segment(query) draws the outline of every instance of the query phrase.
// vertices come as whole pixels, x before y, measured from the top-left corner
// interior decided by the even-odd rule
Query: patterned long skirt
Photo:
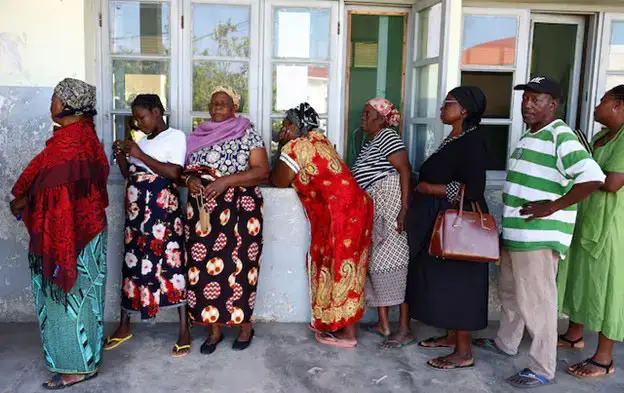
[[[184,235],[183,212],[178,191],[174,182],[135,166],[131,166],[126,191],[126,223],[124,235],[125,248],[124,261],[122,268],[122,286],[121,307],[130,313],[138,313],[143,321],[155,318],[160,308],[179,307],[185,305],[186,285],[183,246]]]
[[[365,308],[364,290],[369,256],[373,210],[369,196],[357,186],[353,179],[356,189],[342,199],[336,197],[328,204],[303,201],[310,223],[312,236],[308,259],[308,268],[312,307],[312,318],[311,325],[318,329],[333,332],[358,321],[362,318]]]
[[[208,201],[189,195],[187,204],[186,249],[189,282],[187,300],[190,318],[198,325],[218,324],[227,325],[236,325],[249,322],[255,306],[260,257],[263,245],[262,229],[263,223],[263,199],[258,187],[231,187],[214,200]],[[203,208],[208,217],[203,226],[199,210]],[[207,176],[202,176],[203,185],[210,183]]]
[[[378,307],[398,305],[405,302],[409,257],[409,247],[406,232],[398,233],[396,229],[396,220],[401,208],[401,194],[399,174],[392,174],[374,184],[367,190],[373,199],[374,209],[373,232],[366,288],[366,302],[368,307]]]
[[[53,300],[43,286],[41,274],[32,274],[32,288],[39,325],[46,367],[52,372],[67,374],[88,374],[97,370],[100,364],[103,340],[103,322],[106,280],[107,275],[106,260],[107,231],[105,229],[86,246],[77,259],[77,280],[73,288],[67,295],[67,304]]]

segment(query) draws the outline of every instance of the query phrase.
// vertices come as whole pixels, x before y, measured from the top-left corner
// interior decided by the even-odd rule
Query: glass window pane
[[[484,133],[484,138],[486,142],[487,157],[486,170],[497,170],[502,171],[506,170],[506,166],[508,157],[508,145],[509,127],[506,125],[481,125],[479,132]]]
[[[201,123],[209,120],[209,117],[193,117],[192,120],[192,131],[194,131],[197,127]]]
[[[514,65],[515,61],[517,26],[517,18],[512,17],[465,15],[464,17],[462,65],[491,65],[495,66]]]
[[[248,91],[249,63],[245,62],[226,62],[204,61],[195,61],[193,68],[193,111],[200,112],[208,112],[212,91],[220,85],[230,86],[240,94],[242,100],[239,112],[248,112]]]
[[[618,85],[624,84],[624,75],[607,74],[606,79],[606,87],[605,91],[607,91]]]
[[[249,34],[250,7],[246,6],[217,5],[195,4],[192,8],[192,14],[193,22],[192,26],[193,42],[193,55],[212,56],[248,57],[250,41]]]
[[[330,20],[329,10],[325,9],[278,8],[274,9],[274,57],[283,58],[301,58],[317,60],[329,60],[329,54]]]
[[[298,105],[303,102],[307,102],[320,114],[326,114],[328,111],[328,100],[329,68],[321,66],[279,65],[273,66],[273,112],[280,112],[285,111]]]
[[[477,86],[481,88],[485,94],[487,99],[487,107],[483,117],[486,118],[511,118],[511,101],[513,85],[513,72],[498,73],[494,72],[463,71],[461,74],[461,84],[466,85]]]
[[[437,94],[438,84],[438,64],[432,64],[430,65],[416,68],[414,74],[415,81],[414,82],[415,89],[414,108],[415,117],[429,118],[438,117],[440,102],[438,102]]]
[[[433,58],[439,56],[441,29],[441,12],[442,8],[440,3],[437,4],[420,12],[419,13],[418,38],[415,43],[417,46],[415,53],[417,54],[416,60],[422,60],[428,58]]]
[[[169,110],[169,79],[168,77],[169,65],[168,61],[126,60],[114,59],[112,63],[113,75],[113,87],[114,109],[131,109],[131,104],[137,94],[155,94],[159,95],[166,110]]]
[[[132,115],[126,114],[113,114],[113,140],[123,139],[126,140],[130,140],[131,139],[137,142],[141,139],[147,135],[137,128],[136,123]],[[167,124],[169,124],[169,120],[168,116],[165,116],[164,119]]]
[[[170,28],[169,23],[170,15],[168,3],[146,3],[135,1],[111,1],[110,6],[111,34],[111,53],[116,54],[133,54],[164,55],[169,53],[170,47]]]
[[[279,157],[280,152],[278,151],[279,147],[279,133],[281,129],[283,118],[281,117],[274,117],[271,119],[272,127],[270,153],[271,161],[274,165],[275,160]],[[327,123],[327,118],[321,118],[320,121],[319,131],[321,131],[326,135]]]
[[[624,21],[615,22],[615,20],[612,24],[609,53],[608,68],[610,70],[624,71]]]
[[[406,142],[408,149],[408,156],[414,172],[418,172],[421,165],[429,155],[431,155],[437,146],[435,144],[436,139],[435,136],[435,130],[432,125],[420,124],[411,124],[406,138]]]

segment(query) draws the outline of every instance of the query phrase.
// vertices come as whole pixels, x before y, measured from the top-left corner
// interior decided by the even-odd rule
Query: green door
[[[402,102],[404,82],[404,54],[405,28],[407,20],[407,14],[395,15],[381,15],[359,14],[351,11],[349,20],[350,26],[349,46],[350,50],[349,57],[348,102],[347,123],[347,142],[346,161],[348,166],[352,166],[365,140],[364,136],[360,128],[360,120],[363,107],[368,100],[377,97],[382,97],[391,101],[399,110],[403,116]]]

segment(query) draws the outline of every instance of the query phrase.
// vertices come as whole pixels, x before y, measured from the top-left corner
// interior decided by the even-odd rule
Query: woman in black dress
[[[470,331],[484,329],[487,325],[488,299],[488,264],[484,263],[454,260],[442,260],[430,255],[428,251],[432,231],[437,214],[458,202],[461,187],[465,186],[464,209],[471,210],[469,202],[478,202],[483,211],[488,212],[484,196],[486,173],[486,155],[485,140],[478,128],[486,106],[486,97],[478,87],[461,86],[449,92],[441,108],[441,119],[444,124],[452,126],[453,130],[440,146],[421,166],[419,180],[412,205],[408,214],[408,231],[410,250],[407,296],[411,317],[428,325],[448,330],[446,336],[429,338],[419,343],[420,347],[454,349],[450,355],[431,360],[426,363],[434,369],[447,370],[472,367],[474,363],[470,345],[471,341]]]

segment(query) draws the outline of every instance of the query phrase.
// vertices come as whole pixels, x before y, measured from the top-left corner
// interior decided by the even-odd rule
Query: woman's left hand
[[[20,213],[22,213],[26,206],[26,202],[25,198],[18,198],[20,199],[15,199],[10,202],[10,206],[11,212],[16,218]]]
[[[399,213],[397,217],[397,227],[396,229],[398,233],[402,233],[405,229],[405,223],[407,212],[407,208],[402,208]]]
[[[204,196],[210,200],[216,199],[220,195],[227,190],[229,186],[227,178],[218,178],[205,187]]]
[[[143,153],[139,146],[134,141],[130,140],[124,140],[122,145],[121,147],[124,152],[130,156],[137,158],[141,158],[140,157]]]

